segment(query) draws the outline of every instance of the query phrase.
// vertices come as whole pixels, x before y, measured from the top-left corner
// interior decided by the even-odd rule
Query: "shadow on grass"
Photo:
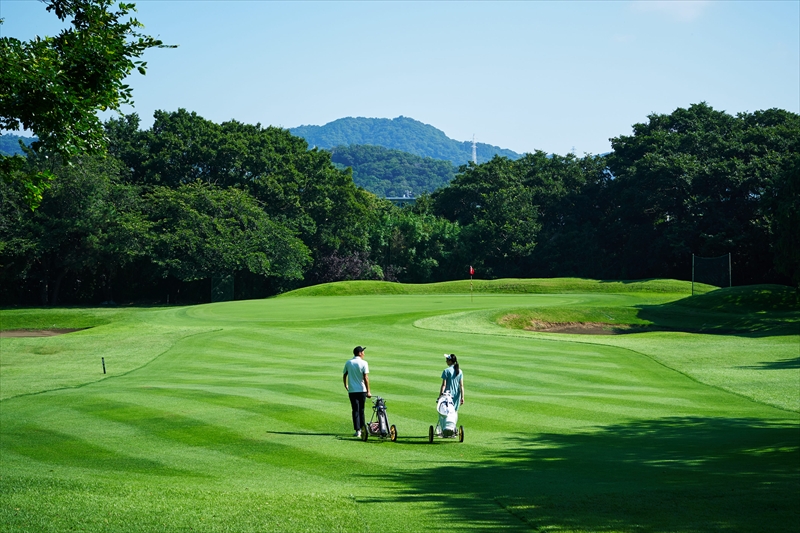
[[[296,432],[274,431],[266,431],[265,433],[269,434],[284,435],[307,436],[319,436],[336,437],[340,437],[343,435],[336,433],[330,433],[308,432]]]
[[[374,442],[392,442],[393,445],[399,446],[416,445],[420,445],[422,444],[429,445],[428,439],[428,435],[420,436],[410,436],[399,434],[396,441],[393,442],[390,439],[370,436],[367,443]]]
[[[758,338],[764,337],[796,335],[800,334],[800,327],[792,321],[793,317],[760,316],[755,314],[739,314],[735,315],[691,309],[677,309],[675,303],[656,306],[640,306],[637,314],[638,318],[651,322],[651,324],[642,326],[635,326],[620,333],[636,333],[648,331],[665,331]]]
[[[755,286],[719,289],[658,305],[638,305],[619,309],[618,313],[608,310],[616,316],[591,308],[565,306],[568,312],[559,314],[548,309],[530,309],[509,311],[504,315],[498,317],[498,322],[505,327],[555,333],[602,335],[614,335],[651,332],[681,332],[758,338],[772,336],[800,336],[800,306],[796,292],[792,288],[778,285],[759,285]]]
[[[772,285],[757,286],[722,289],[660,305],[639,307],[638,318],[651,322],[652,326],[647,327],[652,330],[668,330],[698,333],[732,335],[752,337],[795,335],[800,335],[800,309],[795,291],[788,287]]]
[[[608,427],[594,433],[565,435],[551,434],[511,437],[507,450],[489,455],[479,463],[459,461],[459,447],[455,445],[449,464],[394,475],[394,479],[403,487],[398,498],[403,501],[439,501],[442,521],[462,520],[481,530],[612,531],[670,531],[675,532],[724,531],[783,532],[800,530],[800,428],[796,422],[773,423],[751,419],[671,418]]]
[[[790,359],[785,359],[777,361],[767,362],[762,362],[755,366],[746,366],[741,368],[774,370],[793,369],[800,369],[800,357]]]
[[[719,289],[683,299],[678,301],[679,305],[698,307],[721,312],[796,312],[800,310],[800,294],[794,288],[782,285],[752,285]]]

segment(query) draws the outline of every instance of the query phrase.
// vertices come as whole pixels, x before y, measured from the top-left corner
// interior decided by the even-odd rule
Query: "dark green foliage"
[[[634,125],[634,134],[613,139],[614,152],[606,157],[547,156],[539,151],[515,161],[497,159],[477,167],[465,167],[449,186],[433,194],[435,212],[464,226],[463,241],[474,263],[486,276],[578,276],[619,279],[659,277],[685,279],[690,275],[691,254],[709,257],[732,253],[734,284],[787,280],[798,283],[798,224],[800,176],[797,154],[800,150],[800,117],[787,111],[771,110],[733,116],[712,109],[704,103],[666,115],[652,115],[649,123]]]
[[[102,150],[104,144],[103,127],[95,112],[101,110],[116,110],[132,101],[132,90],[123,80],[134,70],[145,74],[146,63],[137,59],[149,48],[165,46],[161,41],[139,33],[142,25],[129,14],[136,10],[133,4],[119,4],[117,12],[109,10],[115,3],[111,0],[48,0],[45,4],[61,21],[71,19],[71,26],[55,37],[39,37],[27,42],[7,37],[0,38],[0,129],[15,131],[20,128],[33,131],[37,136],[36,149],[57,153],[65,157]]]
[[[143,203],[146,218],[151,226],[148,236],[152,248],[151,257],[163,277],[172,276],[186,281],[231,275],[239,271],[246,271],[263,276],[274,276],[290,279],[300,279],[310,259],[308,249],[285,226],[275,223],[257,204],[254,199],[242,191],[233,188],[221,189],[198,181],[177,188],[157,187],[145,196]]]
[[[685,276],[687,261],[692,253],[710,258],[732,252],[734,284],[753,283],[777,275],[771,246],[790,256],[792,236],[798,234],[787,211],[796,200],[798,174],[793,161],[800,149],[800,115],[775,109],[731,116],[702,103],[664,115],[650,115],[648,123],[634,125],[634,135],[612,138],[613,153],[608,158],[609,168],[616,178],[613,185],[614,202],[607,217],[610,248],[617,250],[624,277],[659,276],[670,277]],[[790,260],[782,263],[785,272],[798,269],[789,266]]]
[[[130,87],[123,82],[134,69],[144,75],[146,64],[139,59],[147,49],[165,45],[142,33],[133,5],[103,0],[45,0],[46,9],[71,24],[56,37],[0,38],[0,130],[30,130],[37,136],[30,149],[22,149],[15,134],[0,137],[0,273],[3,300],[18,301],[38,287],[41,302],[58,302],[62,280],[71,280],[73,298],[94,298],[99,290],[111,301],[111,280],[123,276],[132,287],[171,281],[203,283],[216,276],[239,276],[259,294],[282,291],[293,284],[343,279],[384,279],[421,282],[462,277],[467,264],[475,265],[483,277],[572,275],[600,278],[688,278],[692,254],[709,257],[733,254],[733,285],[763,282],[800,283],[800,115],[776,109],[730,115],[701,103],[633,125],[633,133],[612,139],[613,152],[605,157],[549,156],[539,151],[524,156],[489,145],[477,144],[478,165],[471,164],[472,143],[452,140],[436,128],[403,116],[395,119],[344,118],[323,126],[301,126],[291,131],[230,121],[218,125],[186,111],[156,112],[153,128],[141,132],[136,114],[110,121],[103,127],[95,113],[133,102]],[[382,196],[418,195],[414,209],[397,210],[364,189]]]
[[[456,169],[451,162],[427,157],[422,157],[398,150],[392,150],[378,146],[360,145],[338,146],[330,150],[332,163],[353,168],[353,181],[358,185],[381,197],[417,196],[424,193],[428,193],[445,186],[453,179]]]
[[[292,134],[305,138],[311,146],[326,149],[331,149],[338,146],[357,145],[373,145],[407,152],[418,156],[451,161],[456,167],[472,161],[472,142],[461,142],[448,138],[441,130],[407,117],[400,116],[394,119],[351,117],[339,119],[323,126],[301,126],[291,129]],[[513,151],[481,143],[477,143],[477,158],[479,164],[485,162],[497,155],[514,159],[521,156]]]
[[[793,153],[784,156],[777,175],[773,178],[769,189],[764,196],[764,209],[772,238],[771,247],[774,257],[774,262],[776,271],[788,277],[796,288],[800,291],[800,229],[800,151],[796,147]]]
[[[36,291],[41,304],[58,304],[64,281],[69,281],[73,293],[87,295],[102,290],[104,300],[111,300],[111,281],[119,269],[147,253],[145,238],[148,226],[139,214],[139,199],[136,188],[123,183],[121,166],[113,159],[88,156],[76,159],[73,165],[61,165],[59,157],[40,160],[31,156],[30,167],[35,170],[48,170],[60,176],[45,193],[41,207],[34,211],[29,210],[23,196],[24,184],[19,180],[2,186],[4,201],[0,229],[0,255],[5,283],[13,284],[21,291]]]
[[[198,180],[219,187],[235,187],[246,191],[260,202],[264,211],[276,220],[299,232],[301,239],[316,253],[328,253],[343,247],[350,251],[364,251],[367,245],[370,220],[374,218],[368,206],[371,201],[366,192],[358,190],[348,172],[338,170],[331,165],[329,152],[307,149],[306,142],[279,128],[243,124],[235,121],[217,124],[181,109],[172,113],[157,111],[152,129],[138,131],[138,117],[133,115],[108,122],[107,129],[110,139],[110,151],[132,169],[132,181],[144,185],[161,185],[175,188]]]
[[[173,189],[159,186],[143,194],[139,186],[124,183],[120,164],[113,157],[100,158],[82,158],[69,167],[55,169],[60,177],[46,193],[42,206],[33,212],[25,208],[13,186],[2,187],[5,208],[0,229],[3,278],[19,287],[15,297],[6,285],[3,298],[29,300],[38,290],[40,304],[58,304],[66,283],[69,301],[100,298],[107,302],[113,301],[112,284],[120,282],[157,286],[160,279],[191,281],[250,272],[260,277],[288,280],[301,279],[310,262],[310,252],[288,227],[273,221],[249,194],[233,188],[224,189],[197,182]],[[130,291],[122,290],[124,297],[130,297]],[[139,298],[151,292],[145,289]]]
[[[581,160],[572,156],[550,156],[538,151],[515,161],[497,157],[483,165],[465,167],[450,186],[433,194],[433,205],[436,213],[463,226],[464,244],[468,251],[470,263],[478,268],[482,277],[526,277],[536,275],[548,275],[549,264],[554,262],[565,263],[562,253],[564,244],[572,247],[581,229],[592,231],[591,227],[584,227],[584,217],[591,216],[592,211],[572,209],[571,204],[580,203],[579,199],[590,181],[603,180],[603,159],[588,156]],[[544,253],[538,254],[539,243],[544,243]]]
[[[653,115],[647,124],[635,124],[633,135],[611,139],[615,151],[604,157],[547,156],[539,151],[515,161],[499,158],[477,167],[465,167],[449,186],[433,194],[434,212],[462,225],[462,243],[483,275],[491,277],[520,276],[577,276],[612,279],[636,279],[656,277],[687,279],[691,274],[691,254],[707,257],[733,254],[733,284],[798,281],[798,224],[800,116],[785,111],[769,110],[732,116],[701,103],[668,115]]]
[[[578,158],[573,155],[545,157],[542,152],[525,157],[523,164],[526,184],[533,189],[540,212],[541,230],[538,235],[536,251],[527,276],[578,276],[596,278],[609,277],[609,271],[613,268],[614,254],[604,246],[606,241],[602,229],[612,197],[608,191],[613,179],[608,171],[606,157],[590,155]]]
[[[422,196],[422,202],[413,209],[400,209],[392,207],[385,211],[373,237],[372,254],[383,267],[385,280],[411,283],[423,283],[461,278],[460,266],[466,259],[460,240],[461,227],[426,210],[427,197]]]
[[[139,59],[148,48],[165,47],[161,41],[139,32],[143,25],[130,15],[136,10],[134,4],[121,3],[112,12],[113,0],[45,0],[46,8],[63,21],[71,18],[71,25],[55,37],[36,37],[29,42],[7,37],[0,38],[0,130],[17,131],[21,129],[31,131],[39,138],[31,145],[35,150],[58,155],[66,161],[73,157],[102,153],[105,149],[105,137],[97,111],[119,110],[122,105],[132,103],[132,89],[123,81],[134,69],[144,75],[147,64]],[[43,193],[55,176],[47,171],[30,174],[15,173],[0,155],[0,173],[6,182],[14,178],[24,183],[26,191],[22,198],[33,210],[40,205]]]

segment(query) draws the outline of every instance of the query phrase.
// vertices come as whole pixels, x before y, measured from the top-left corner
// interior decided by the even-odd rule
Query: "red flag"
[[[469,268],[470,277],[471,276],[475,275],[474,274],[474,269],[471,265]]]

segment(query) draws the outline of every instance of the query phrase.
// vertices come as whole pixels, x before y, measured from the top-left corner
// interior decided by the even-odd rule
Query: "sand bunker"
[[[530,331],[553,333],[596,335],[614,335],[647,331],[654,331],[652,327],[628,324],[614,324],[594,322],[549,322],[532,319],[523,329]],[[508,315],[499,321],[500,324],[506,324],[511,320],[520,317],[517,315]]]
[[[0,338],[25,337],[50,337],[78,331],[86,328],[77,328],[73,329],[54,329],[32,330],[14,330],[0,331]]]

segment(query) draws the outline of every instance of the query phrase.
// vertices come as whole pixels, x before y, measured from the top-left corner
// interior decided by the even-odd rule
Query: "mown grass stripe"
[[[373,531],[488,531],[536,528],[553,531],[694,531],[698,530],[779,531],[798,521],[800,417],[703,384],[699,379],[727,379],[743,389],[775,379],[749,380],[751,376],[798,376],[786,353],[800,337],[752,337],[664,333],[598,338],[534,334],[505,330],[492,321],[506,309],[578,307],[595,311],[642,304],[659,305],[683,296],[673,293],[588,293],[587,285],[564,280],[560,288],[584,291],[567,295],[481,293],[472,305],[464,294],[367,295],[329,298],[291,297],[183,308],[125,311],[79,342],[112,346],[138,328],[170,346],[158,358],[125,373],[83,387],[3,400],[0,406],[0,520],[9,531],[21,531],[33,524],[53,531],[75,529],[123,531],[137,523],[142,531],[351,531],[353,523]],[[396,444],[372,438],[365,444],[351,437],[349,404],[341,382],[341,369],[355,344],[367,345],[374,393],[384,396],[401,437]],[[427,445],[427,429],[438,420],[435,407],[445,351],[458,353],[466,375],[467,400],[458,418],[468,432],[464,444],[440,440]],[[44,428],[56,453],[48,455],[23,428]],[[147,343],[128,342],[117,349],[139,359]],[[14,355],[18,375],[36,372],[24,354]],[[184,328],[207,332],[176,339],[169,335]],[[75,456],[81,451],[98,456],[97,463]],[[672,369],[675,358],[695,373]]]

